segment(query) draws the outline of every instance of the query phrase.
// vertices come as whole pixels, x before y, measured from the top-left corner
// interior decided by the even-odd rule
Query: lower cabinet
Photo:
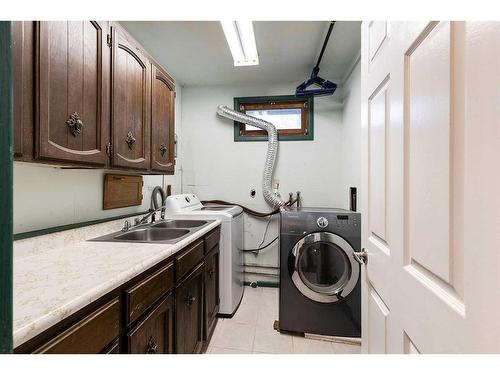
[[[200,353],[207,345],[216,325],[219,308],[219,250],[220,228],[215,228],[201,239],[194,242],[170,257],[130,280],[103,297],[14,349],[14,353],[97,354],[129,353],[134,354],[163,354],[178,353],[189,354]]]
[[[183,282],[182,280],[176,289],[176,352],[183,354],[192,354],[201,352],[203,340],[203,284],[204,280],[203,267],[203,263],[200,263],[186,278]]]
[[[219,246],[217,245],[206,255],[205,260],[204,283],[205,287],[204,298],[204,332],[203,339],[208,342],[215,328],[217,320],[217,315],[219,311],[220,298],[219,297]]]
[[[173,296],[170,294],[160,301],[145,318],[142,319],[127,335],[127,341],[128,353],[135,354],[166,354],[173,353],[174,320],[173,305]]]

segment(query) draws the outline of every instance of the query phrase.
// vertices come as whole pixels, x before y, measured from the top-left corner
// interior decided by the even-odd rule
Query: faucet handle
[[[122,230],[124,232],[128,231],[130,228],[130,224],[128,220],[125,220],[124,223]]]

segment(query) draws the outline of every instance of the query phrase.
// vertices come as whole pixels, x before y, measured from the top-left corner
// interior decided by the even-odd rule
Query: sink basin
[[[152,242],[173,240],[183,236],[190,232],[189,230],[185,229],[173,229],[147,228],[145,229],[140,229],[128,232],[115,236],[114,239],[124,241]]]
[[[143,243],[157,243],[174,244],[182,240],[192,234],[200,230],[205,226],[210,224],[214,220],[178,220],[169,219],[154,223],[143,224],[131,228],[125,232],[121,231],[108,234],[87,241],[106,242],[120,242]]]
[[[190,228],[199,227],[204,225],[207,224],[207,221],[199,220],[169,220],[167,221],[163,221],[153,225],[152,228]]]

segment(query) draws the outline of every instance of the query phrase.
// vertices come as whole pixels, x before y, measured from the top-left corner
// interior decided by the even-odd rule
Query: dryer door
[[[340,300],[350,294],[356,286],[359,276],[359,265],[354,257],[354,250],[350,244],[340,236],[327,232],[310,233],[297,242],[291,252],[289,262],[289,269],[293,283],[303,295],[317,302],[330,303]]]

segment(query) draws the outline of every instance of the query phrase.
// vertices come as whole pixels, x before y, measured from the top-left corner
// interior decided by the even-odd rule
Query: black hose
[[[279,235],[272,240],[272,241],[265,245],[261,247],[252,249],[240,249],[241,251],[246,252],[258,252],[268,247],[279,239]]]
[[[272,211],[268,213],[258,212],[240,204],[234,203],[229,202],[221,200],[208,200],[200,202],[204,205],[207,204],[212,204],[229,205],[238,206],[242,208],[244,212],[250,215],[257,217],[266,217],[274,215],[280,212],[280,207],[279,207]],[[291,206],[296,203],[297,199],[290,201],[290,200],[286,202],[284,206]]]

